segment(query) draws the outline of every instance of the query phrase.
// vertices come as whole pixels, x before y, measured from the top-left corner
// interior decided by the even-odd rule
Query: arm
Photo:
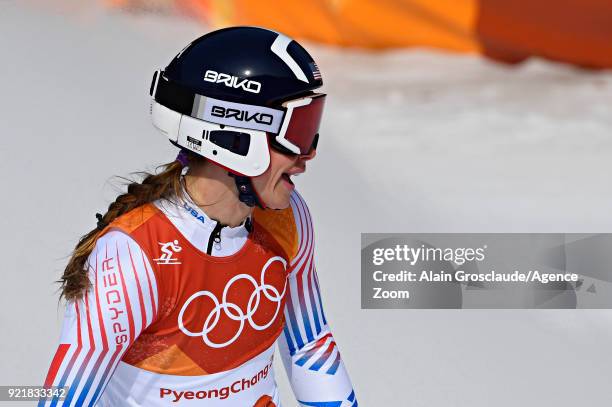
[[[68,387],[65,400],[59,403],[64,406],[92,406],[97,402],[113,372],[128,347],[155,318],[157,310],[157,286],[153,271],[145,255],[135,241],[127,235],[118,231],[111,231],[99,239],[88,260],[88,272],[92,286],[80,300],[67,302],[59,346],[51,363],[44,386]],[[58,405],[58,400],[51,399],[39,401],[38,407]]]
[[[357,401],[346,369],[340,357],[339,351],[328,325],[323,311],[322,304],[314,262],[314,237],[309,211],[301,197],[295,192],[291,201],[299,237],[298,251],[290,266],[289,287],[286,301],[284,334],[279,338],[279,349],[294,393],[301,406],[327,406],[332,407],[357,406]]]

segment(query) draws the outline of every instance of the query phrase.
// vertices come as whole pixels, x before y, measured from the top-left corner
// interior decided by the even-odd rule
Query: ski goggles
[[[326,96],[325,94],[314,94],[308,96],[286,102],[282,104],[286,111],[280,131],[273,139],[273,141],[295,154],[305,155],[311,152],[311,150],[317,146],[319,134],[319,129],[322,117]]]
[[[275,108],[225,101],[193,93],[165,79],[159,70],[153,77],[150,93],[157,102],[168,108],[194,118],[221,125],[266,132],[270,135],[271,147],[288,154],[305,155],[311,152],[316,147],[326,96],[321,93],[315,93],[284,102],[279,108]]]

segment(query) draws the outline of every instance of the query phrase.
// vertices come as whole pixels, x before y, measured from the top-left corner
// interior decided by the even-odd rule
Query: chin
[[[291,200],[287,199],[282,202],[276,201],[272,203],[267,204],[267,208],[277,210],[282,210],[288,208],[290,205],[290,201]]]
[[[290,205],[290,193],[283,193],[282,195],[277,193],[267,201],[264,197],[264,201],[266,204],[267,208],[277,210],[287,209]]]

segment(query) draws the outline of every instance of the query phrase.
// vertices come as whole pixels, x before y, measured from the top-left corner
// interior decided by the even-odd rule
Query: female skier
[[[163,172],[147,175],[141,183],[133,182],[98,219],[98,226],[80,239],[62,277],[63,296],[68,301],[59,345],[44,385],[66,387],[65,398],[52,397],[40,401],[39,406],[150,406],[183,405],[256,407],[281,405],[271,364],[276,340],[294,392],[301,406],[358,406],[354,392],[324,314],[313,260],[314,250],[313,229],[308,209],[290,178],[305,171],[307,161],[314,158],[325,95],[313,91],[322,85],[321,74],[311,56],[295,40],[263,28],[235,27],[212,32],[187,45],[164,70],[153,74],[151,112],[154,125],[181,149],[176,161],[163,166]]]

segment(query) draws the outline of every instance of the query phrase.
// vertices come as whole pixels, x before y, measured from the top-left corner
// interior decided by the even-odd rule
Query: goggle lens
[[[291,116],[285,132],[282,137],[300,149],[300,154],[308,154],[312,148],[318,134],[323,112],[326,95],[322,94],[316,95],[295,101],[286,102],[285,106]],[[300,104],[307,100],[311,102],[307,104]]]

